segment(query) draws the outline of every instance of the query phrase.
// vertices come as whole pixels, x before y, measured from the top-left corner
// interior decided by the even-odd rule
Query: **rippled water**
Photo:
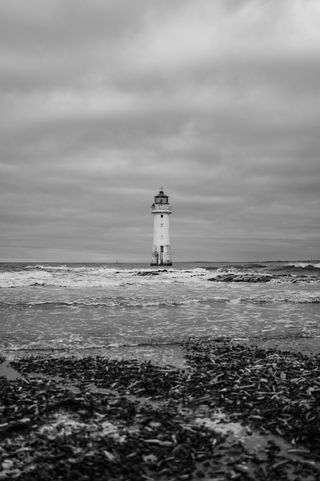
[[[178,343],[192,336],[203,336],[243,338],[305,336],[320,339],[320,264],[318,260],[304,263],[272,263],[250,264],[215,263],[179,264],[171,269],[152,269],[142,265],[60,264],[31,265],[23,264],[0,264],[0,353],[43,350],[67,350],[72,354],[80,350],[106,348],[119,345],[153,345]]]

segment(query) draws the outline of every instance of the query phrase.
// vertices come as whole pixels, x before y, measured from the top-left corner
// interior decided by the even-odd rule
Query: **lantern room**
[[[168,196],[164,194],[164,191],[162,187],[159,192],[159,194],[154,197],[154,204],[169,204],[169,198]]]

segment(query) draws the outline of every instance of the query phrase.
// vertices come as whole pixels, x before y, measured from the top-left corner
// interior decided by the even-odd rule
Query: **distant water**
[[[55,264],[0,263],[0,353],[15,355],[23,353],[63,352],[71,355],[92,350],[97,352],[123,346],[127,347],[177,344],[191,337],[263,338],[302,337],[320,338],[320,261],[296,262],[235,263],[179,263],[170,268],[151,268],[145,264]]]

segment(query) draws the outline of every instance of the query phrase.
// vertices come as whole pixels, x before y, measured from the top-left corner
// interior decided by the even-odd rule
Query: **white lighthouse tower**
[[[172,212],[171,207],[168,200],[168,196],[164,194],[163,187],[161,187],[158,195],[155,196],[154,201],[151,207],[154,219],[153,242],[153,249],[151,266],[159,265],[164,266],[172,266],[171,250],[169,234],[169,216]]]

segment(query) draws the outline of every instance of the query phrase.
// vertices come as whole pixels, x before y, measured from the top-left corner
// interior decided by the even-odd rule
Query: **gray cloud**
[[[33,0],[23,5],[17,0],[0,3],[0,100],[2,115],[0,130],[0,227],[1,259],[52,260],[149,260],[152,224],[149,207],[158,188],[164,184],[173,204],[172,233],[175,259],[213,259],[319,258],[319,214],[320,142],[318,133],[320,117],[319,93],[320,11],[317,0],[290,0],[259,2],[249,0],[183,1],[172,2],[84,0],[80,1]]]

